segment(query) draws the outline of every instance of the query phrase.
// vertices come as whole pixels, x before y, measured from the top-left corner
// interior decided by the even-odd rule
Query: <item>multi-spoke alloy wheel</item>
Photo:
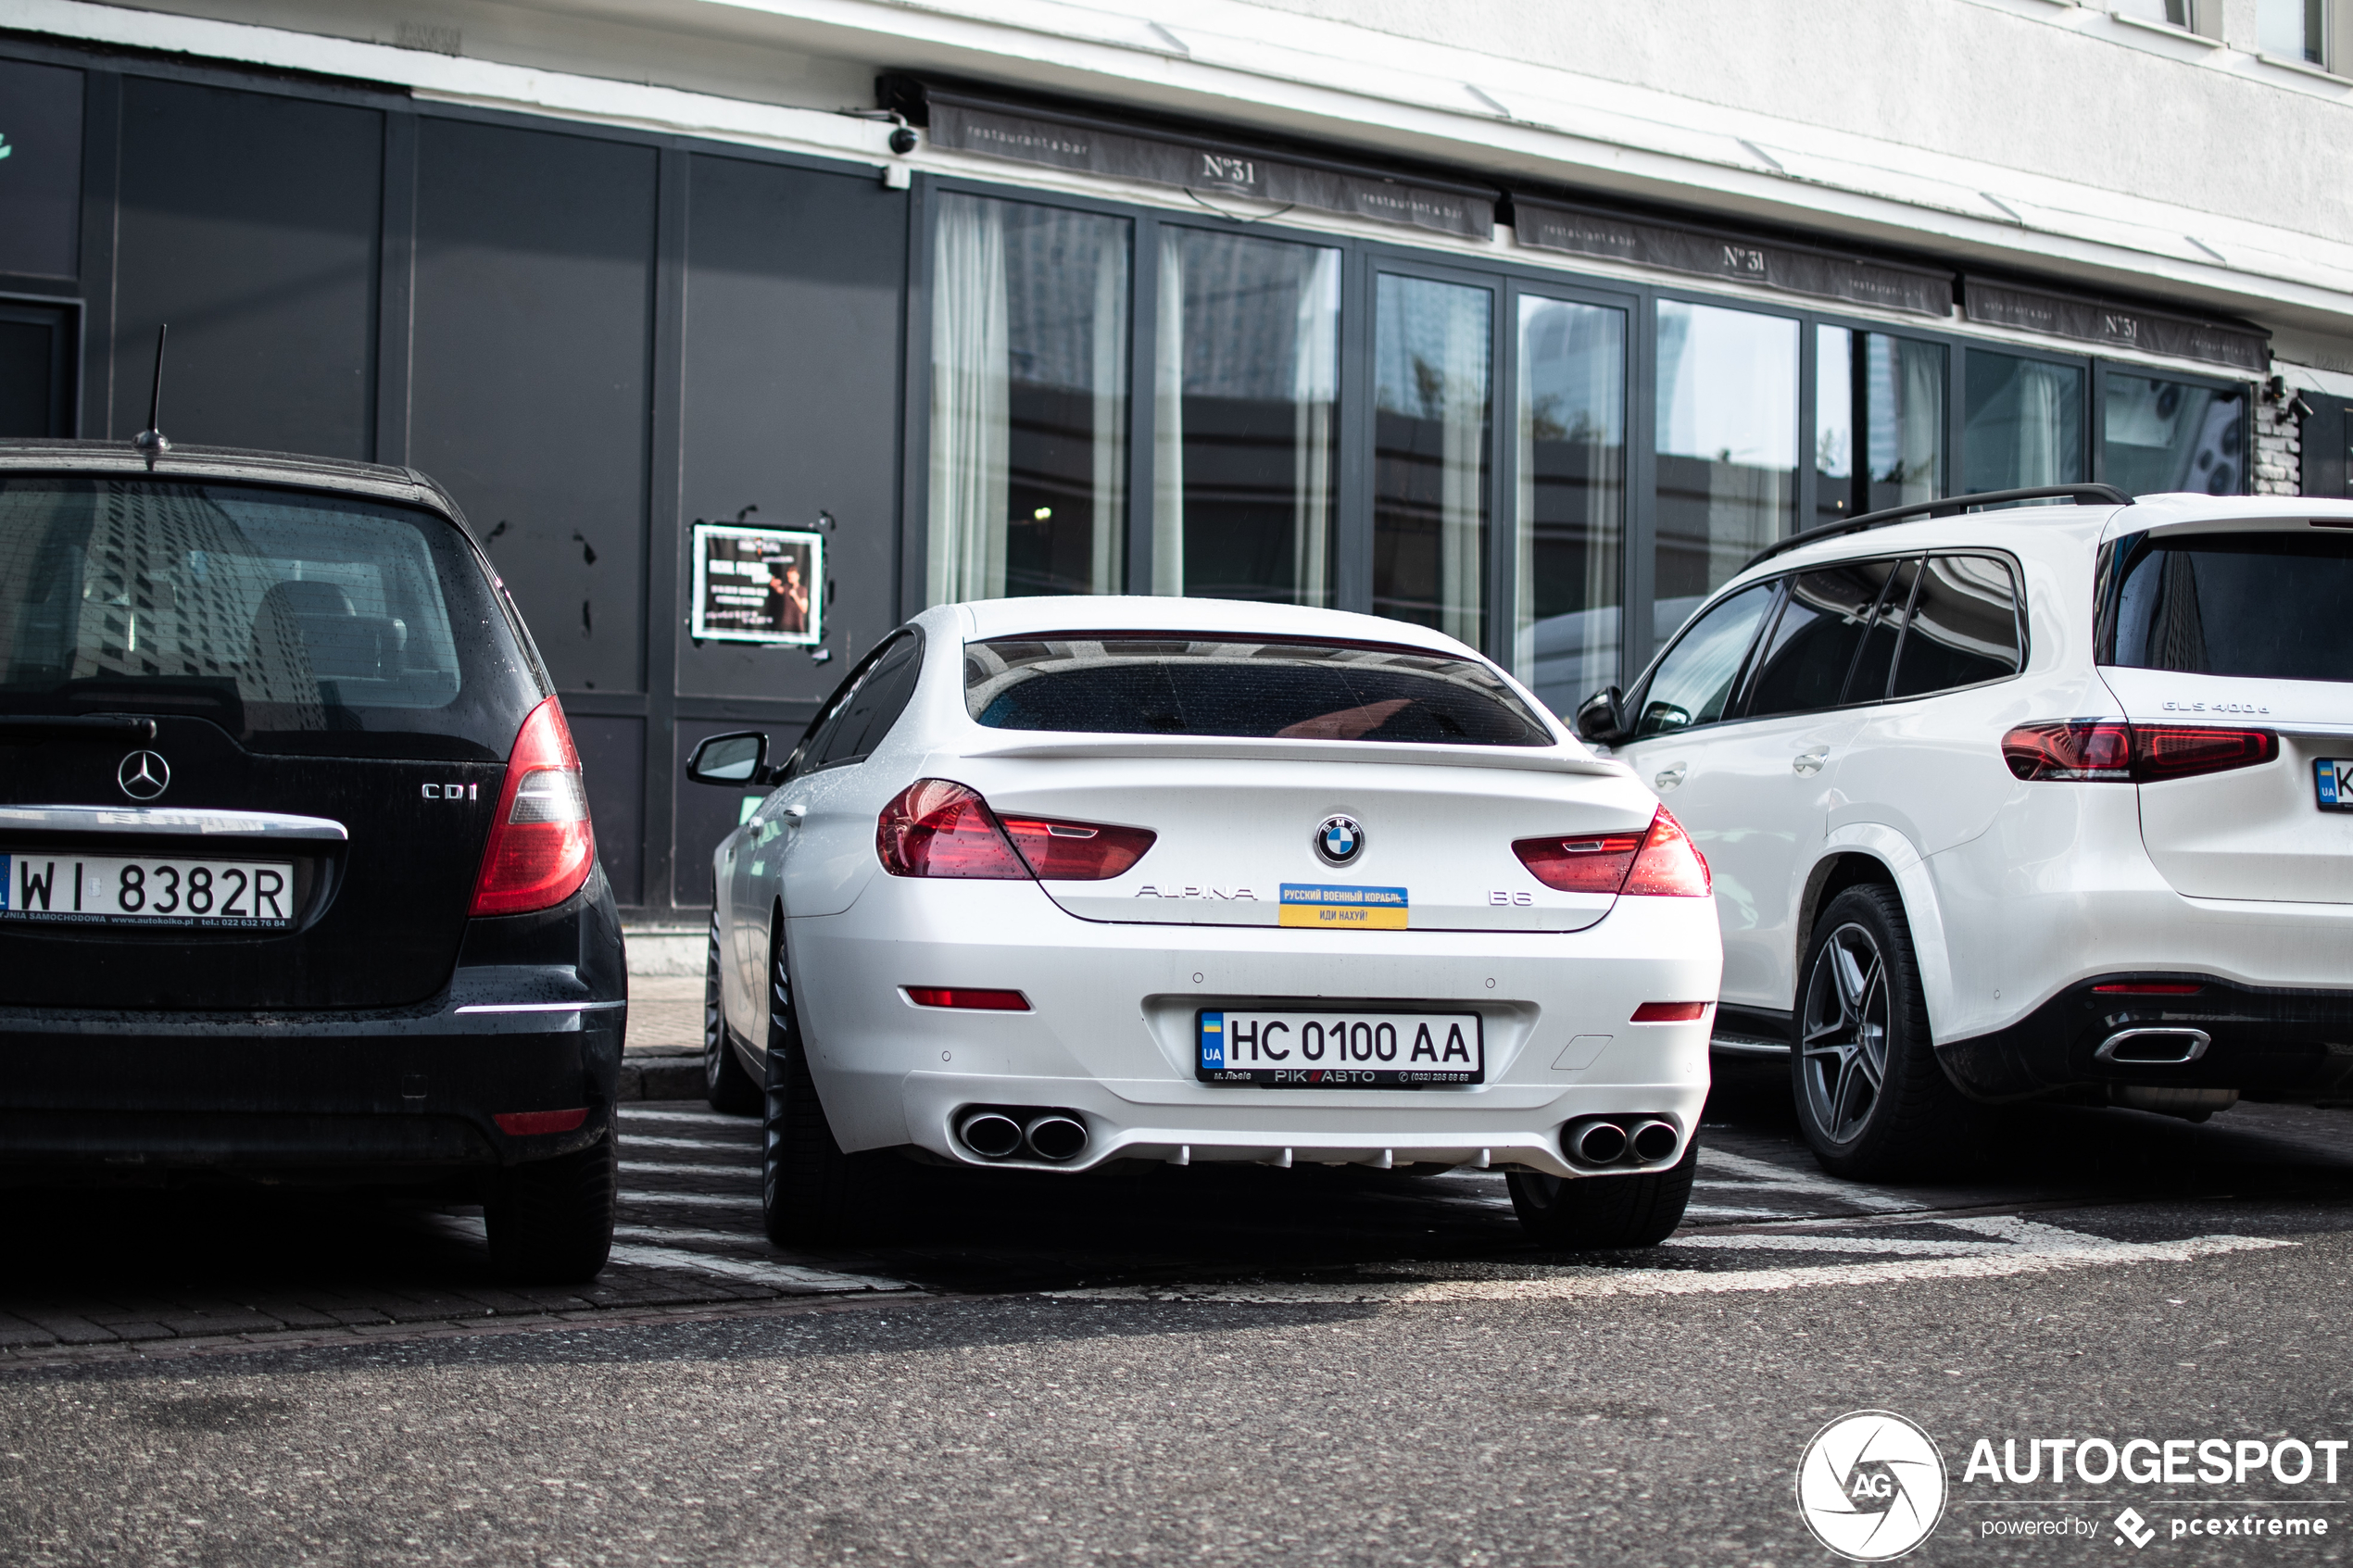
[[[1890,885],[1867,884],[1848,888],[1831,900],[1817,922],[1807,952],[1793,1026],[1793,1088],[1802,1129],[1823,1166],[1835,1174],[1869,1179],[1925,1173],[1952,1160],[1978,1126],[1974,1108],[1956,1090],[1933,1055],[1926,1004],[1901,898]]]
[[[762,1092],[741,1064],[726,1035],[722,991],[722,948],[720,922],[714,915],[708,940],[704,1001],[704,1029],[703,1050],[707,1100],[715,1110],[736,1115],[759,1114],[762,1107]]]
[[[1818,951],[1809,979],[1801,1020],[1799,1076],[1812,1123],[1833,1145],[1849,1145],[1863,1133],[1878,1105],[1886,1078],[1889,1028],[1886,964],[1877,940],[1861,924],[1850,922],[1835,928]]]

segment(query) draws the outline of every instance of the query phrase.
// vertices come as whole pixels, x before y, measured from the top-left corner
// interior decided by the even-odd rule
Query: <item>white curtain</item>
[[[1490,325],[1488,294],[1480,289],[1447,287],[1438,296],[1444,301],[1441,433],[1440,575],[1441,630],[1475,646],[1480,637],[1483,470]]]
[[[2014,487],[2045,486],[2070,482],[2071,455],[2064,449],[2063,433],[2068,400],[2074,388],[2073,374],[2060,367],[2027,360],[2020,362],[2017,377],[2017,409]]]
[[[933,604],[1003,596],[1005,585],[1009,435],[1007,285],[1002,213],[998,205],[976,197],[943,196],[937,224],[933,278],[933,323],[927,601]]]
[[[1126,235],[1124,228],[1104,233],[1096,249],[1092,336],[1093,441],[1090,591],[1098,595],[1124,592],[1124,473],[1126,437],[1126,414],[1127,306],[1125,264]]]
[[[1516,549],[1515,672],[1532,685],[1561,685],[1573,701],[1617,676],[1621,561],[1620,484],[1623,431],[1623,317],[1604,307],[1523,298],[1516,397],[1517,458]],[[1540,667],[1536,615],[1535,544],[1539,520],[1536,485],[1540,435],[1546,444],[1580,445],[1588,452],[1572,517],[1543,520],[1573,533],[1584,546],[1582,591],[1574,608],[1561,613],[1548,628]]]
[[[1340,252],[1318,249],[1298,296],[1292,395],[1294,408],[1293,558],[1298,604],[1319,606],[1329,603],[1329,535],[1338,370],[1337,323],[1340,307]]]
[[[1181,229],[1162,231],[1158,282],[1155,362],[1155,475],[1152,520],[1152,594],[1176,596],[1184,593],[1184,436],[1183,415],[1185,332],[1184,305],[1186,278]]]

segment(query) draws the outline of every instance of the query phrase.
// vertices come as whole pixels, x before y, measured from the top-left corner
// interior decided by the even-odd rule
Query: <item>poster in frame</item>
[[[823,640],[824,538],[816,532],[698,522],[693,528],[693,575],[689,635],[696,639],[812,647]]]

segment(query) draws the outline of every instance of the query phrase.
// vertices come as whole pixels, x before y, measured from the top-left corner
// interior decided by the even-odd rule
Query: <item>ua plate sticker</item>
[[[2315,764],[2318,804],[2321,809],[2353,811],[2353,759],[2321,759]]]
[[[1197,1013],[1197,1078],[1204,1082],[1282,1087],[1399,1087],[1477,1084],[1484,1082],[1482,1019],[1474,1012],[1420,1012],[1202,1010]]]
[[[1279,927],[1373,930],[1401,930],[1408,928],[1408,897],[1406,888],[1287,884],[1279,884]]]

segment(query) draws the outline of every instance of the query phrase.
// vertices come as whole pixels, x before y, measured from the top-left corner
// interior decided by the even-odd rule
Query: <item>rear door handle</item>
[[[1793,771],[1799,775],[1809,775],[1818,772],[1825,764],[1830,754],[1826,747],[1797,755],[1793,760]]]
[[[781,815],[796,825],[805,817],[807,810],[806,804],[796,802],[787,804],[781,808]]]
[[[1687,763],[1678,762],[1659,771],[1654,778],[1655,787],[1662,793],[1674,789],[1683,782],[1687,771]]]

